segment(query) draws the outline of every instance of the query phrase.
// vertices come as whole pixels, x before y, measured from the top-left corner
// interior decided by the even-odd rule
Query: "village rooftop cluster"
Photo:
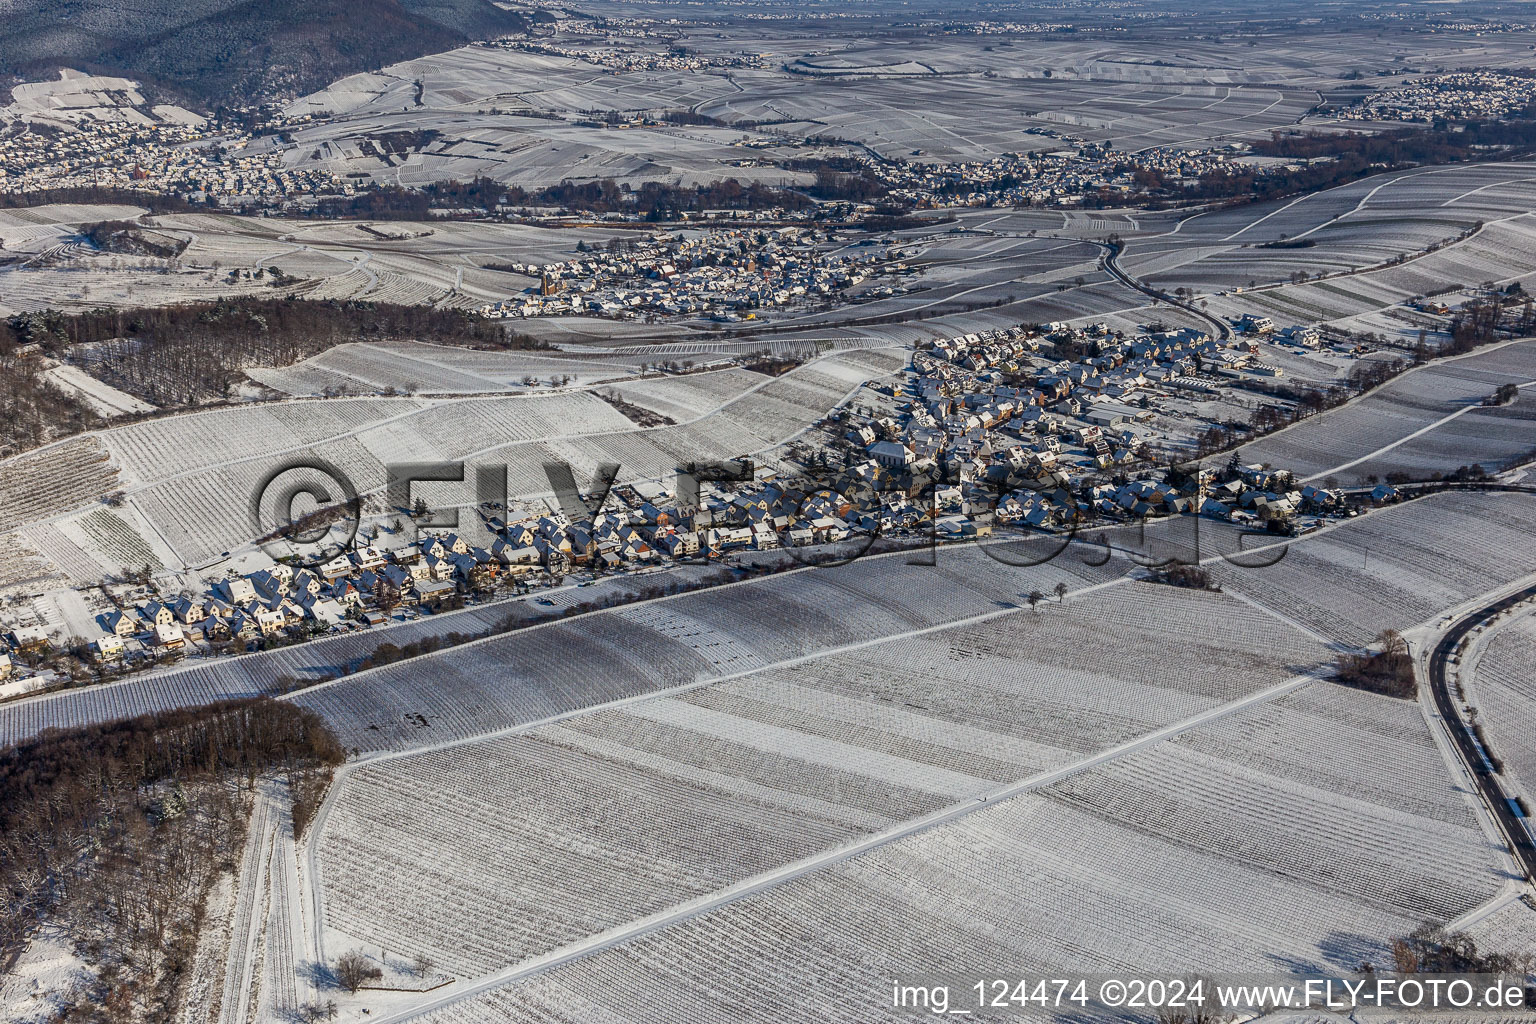
[[[178,123],[145,124],[126,121],[81,120],[71,131],[17,122],[8,133],[0,133],[0,192],[26,193],[69,188],[148,189],[197,201],[279,201],[318,196],[353,194],[355,187],[323,169],[283,167],[280,153],[243,153],[250,138],[240,133],[210,137],[206,128]]]
[[[1005,154],[988,159],[939,164],[864,160],[867,170],[889,187],[888,197],[921,208],[938,208],[1001,205],[1036,206],[1077,206],[1091,199],[1118,205],[1149,189],[1197,184],[1203,175],[1227,165],[1249,151],[1246,144],[1234,143],[1212,148],[1164,148],[1131,154],[1114,150],[1110,144],[1087,143],[1043,128],[1030,130],[1058,148],[1045,151]]]
[[[1295,326],[1279,332],[1267,316],[1246,315],[1233,338],[1222,341],[1197,328],[1150,329],[1128,339],[1103,324],[1020,326],[938,340],[914,353],[909,373],[897,383],[871,381],[851,408],[831,414],[779,470],[760,468],[737,481],[706,483],[690,501],[652,480],[616,488],[610,509],[581,519],[551,508],[509,523],[513,510],[482,505],[483,536],[428,535],[412,545],[380,546],[377,537],[312,568],[296,568],[279,559],[258,570],[217,580],[202,595],[159,596],[100,615],[101,635],[89,641],[90,657],[103,664],[150,664],[191,651],[215,655],[388,623],[403,615],[440,611],[511,588],[527,595],[532,585],[559,583],[569,572],[614,573],[653,570],[681,560],[741,563],[743,555],[905,537],[958,541],[989,536],[998,528],[1057,531],[1170,515],[1198,515],[1286,534],[1308,532],[1330,516],[1353,514],[1347,497],[1325,487],[1297,484],[1285,468],[1233,463],[1190,473],[1169,472],[1156,457],[1161,425],[1191,422],[1197,402],[1217,417],[1224,390],[1248,380],[1279,376],[1280,370],[1264,360],[1265,349],[1316,350],[1324,344],[1316,329]],[[48,635],[39,629],[17,628],[11,648],[26,657],[0,697],[29,693],[55,680],[46,658]],[[1383,484],[1363,498],[1376,503],[1397,500],[1396,490]]]
[[[661,53],[635,49],[614,49],[592,46],[563,46],[545,42],[517,40],[502,40],[491,44],[502,48],[575,59],[620,72],[651,71],[700,71],[717,68],[744,69],[769,67],[766,57],[760,54],[705,55],[672,51]]]
[[[1385,120],[1424,123],[1502,118],[1525,109],[1536,101],[1536,76],[1511,74],[1489,70],[1479,70],[1423,77],[1374,92],[1334,113],[1343,120]]]
[[[482,307],[478,312],[491,317],[526,317],[580,313],[633,318],[647,313],[711,315],[721,319],[751,318],[753,310],[836,296],[876,275],[906,269],[882,249],[860,248],[829,252],[819,246],[828,236],[796,227],[715,231],[701,236],[674,235],[554,264],[512,266],[516,270],[540,278],[539,286],[523,296]]]

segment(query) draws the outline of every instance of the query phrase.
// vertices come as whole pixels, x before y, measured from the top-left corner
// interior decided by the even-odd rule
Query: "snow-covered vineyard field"
[[[1536,271],[1536,224],[1527,219],[1489,224],[1471,238],[1400,265],[1341,278],[1263,288],[1236,295],[1210,297],[1210,312],[1233,317],[1246,312],[1256,312],[1297,323],[1313,323],[1339,320],[1449,288],[1474,288],[1489,280],[1501,284],[1525,278]]]
[[[552,377],[570,377],[572,383],[585,384],[624,376],[638,371],[647,359],[644,354],[570,354],[523,351],[485,351],[413,342],[374,342],[343,345],[289,367],[252,369],[248,375],[275,390],[301,397],[339,391],[343,393],[373,393],[394,389],[416,393],[479,393],[520,388],[526,376],[543,382]]]
[[[74,515],[64,525],[66,534],[92,533],[91,507],[112,489],[126,490],[129,535],[104,539],[100,569],[142,564],[197,565],[263,534],[250,505],[270,474],[297,461],[317,459],[338,468],[362,494],[382,490],[389,464],[449,460],[508,466],[509,494],[524,498],[550,492],[545,462],[569,461],[580,480],[591,479],[599,463],[618,461],[621,481],[669,476],[687,462],[765,452],[798,433],[841,403],[862,381],[897,371],[905,360],[899,351],[852,350],[828,356],[775,379],[741,370],[640,383],[640,387],[680,414],[678,425],[642,430],[599,395],[583,390],[454,399],[380,398],[294,401],[203,411],[112,428],[0,463],[0,497],[6,500],[5,528]],[[455,501],[473,501],[468,490]],[[101,576],[82,567],[85,578]]]
[[[1285,679],[1295,665],[1325,658],[1324,648],[1251,606],[1217,595],[1130,584],[977,625],[896,639],[857,652],[754,673],[729,682],[581,716],[529,733],[367,765],[352,773],[319,841],[330,928],[396,950],[413,941],[461,976],[486,972],[733,882],[1112,747]],[[1077,666],[1089,646],[1098,652],[1091,672]],[[1177,660],[1156,653],[1163,646],[1181,651]]]
[[[1498,627],[1470,668],[1478,717],[1496,756],[1503,761],[1505,770],[1523,790],[1528,804],[1536,797],[1536,728],[1536,620],[1527,615]]]
[[[8,529],[23,524],[52,518],[101,497],[119,486],[118,470],[111,463],[112,454],[95,435],[82,436],[0,462],[0,528]]]
[[[1536,424],[1532,423],[1529,398],[1525,395],[1512,407],[1496,409],[1477,408],[1503,383],[1521,385],[1536,381],[1536,342],[1522,341],[1421,368],[1387,384],[1365,397],[1244,446],[1243,459],[1291,469],[1300,478],[1336,476],[1343,485],[1363,483],[1370,473],[1380,476],[1399,468],[1419,478],[1434,470],[1445,472],[1479,461],[1490,469],[1536,447]],[[1456,419],[1435,425],[1451,414],[1459,414]],[[1433,425],[1425,434],[1410,436]]]
[[[1351,969],[1364,960],[1382,961],[1388,939],[1414,927],[1426,913],[1458,913],[1493,893],[1500,883],[1491,851],[1462,794],[1454,791],[1416,708],[1390,699],[1313,684],[1269,704],[1255,706],[1031,792],[859,854],[436,1013],[432,1023],[570,1019],[569,1007],[619,1023],[667,1017],[692,1021],[723,1012],[744,1022],[796,1019],[797,1007],[826,1007],[826,1021],[909,1020],[888,1004],[891,978],[939,977],[963,970],[1049,977],[1051,969],[1111,973],[1153,962],[1177,970],[1232,971]],[[1321,807],[1339,818],[1331,825],[1315,820]]]
[[[527,391],[526,378],[543,385],[552,378],[568,379],[571,384],[587,384],[621,378],[639,372],[645,364],[662,359],[645,348],[633,353],[604,353],[478,350],[415,342],[369,342],[338,346],[290,367],[250,369],[249,376],[275,390],[300,397],[334,392],[367,394],[395,392],[429,394],[481,393],[510,390]]]
[[[1536,172],[1536,162],[1514,162],[1426,167],[1390,172],[1303,196],[1213,211],[1189,219],[1179,228],[1178,235],[1205,243],[1256,244],[1281,238],[1309,237],[1321,245],[1336,232],[1352,231],[1351,222],[1370,223],[1370,214],[1387,211],[1410,216],[1410,232],[1416,218],[1439,219],[1440,211],[1460,210],[1485,221],[1529,211],[1529,205],[1521,206],[1517,197],[1528,195]]]
[[[1343,645],[1369,645],[1383,628],[1404,629],[1432,619],[1442,611],[1529,573],[1536,564],[1536,505],[1527,494],[1448,492],[1378,511],[1342,527],[1289,544],[1284,558],[1272,566],[1245,569],[1220,562],[1212,570],[1221,583]]]
[[[1355,305],[1388,302],[1454,284],[1472,285],[1530,271],[1522,255],[1529,253],[1530,221],[1520,218],[1536,204],[1536,165],[1525,163],[1441,167],[1383,175],[1293,200],[1198,215],[1179,225],[1177,233],[1132,240],[1121,262],[1127,270],[1168,290],[1181,285],[1205,292],[1285,281],[1298,270],[1310,275],[1353,271],[1419,252],[1450,240],[1481,222],[1486,225],[1480,235],[1422,259],[1350,279],[1244,292],[1240,298],[1212,299],[1212,307],[1256,302],[1275,316],[1334,319],[1360,310]],[[1263,244],[1285,238],[1308,244],[1303,248],[1263,248]]]
[[[346,745],[367,750],[394,750],[474,736],[606,702],[758,669],[869,641],[1006,610],[1032,589],[1049,592],[1061,581],[1071,589],[1124,576],[1127,564],[1119,560],[1095,569],[1070,556],[1028,570],[1002,564],[972,547],[941,551],[938,566],[908,565],[908,555],[868,557],[842,567],[804,571],[743,582],[728,592],[713,590],[544,626],[433,655],[425,672],[421,664],[385,667],[319,687],[294,698],[331,719]]]
[[[50,560],[39,551],[35,542],[29,537],[19,533],[11,533],[0,536],[0,588],[9,589],[43,581],[56,580],[59,576],[59,567],[56,560]]]
[[[1480,950],[1516,954],[1522,954],[1536,943],[1536,900],[1528,896],[1524,899],[1512,901],[1489,916],[1470,927],[1468,931],[1474,938]]]
[[[317,299],[367,300],[474,308],[515,295],[537,281],[527,276],[488,269],[485,264],[559,262],[576,254],[577,235],[551,229],[503,224],[389,222],[380,228],[367,223],[285,221],[221,214],[188,213],[147,216],[143,223],[187,245],[175,261],[103,253],[80,241],[79,228],[102,220],[133,220],[146,213],[141,207],[56,205],[0,213],[0,240],[10,252],[50,256],[45,264],[0,270],[0,313],[51,308],[83,310],[103,305],[128,305],[208,299],[240,293],[272,294],[271,279],[229,278],[230,272],[280,269],[293,280],[283,293]],[[598,227],[582,232],[588,244],[600,245],[620,233]]]
[[[695,419],[705,411],[766,382],[768,378],[762,374],[743,369],[729,369],[664,378],[629,381],[613,386],[612,390],[626,402],[666,416],[679,422]]]
[[[1385,478],[1390,474],[1403,473],[1414,479],[1424,479],[1437,472],[1446,472],[1461,466],[1477,464],[1491,472],[1510,464],[1527,462],[1536,454],[1536,392],[1527,388],[1513,405],[1499,408],[1476,408],[1351,469],[1349,474]]]

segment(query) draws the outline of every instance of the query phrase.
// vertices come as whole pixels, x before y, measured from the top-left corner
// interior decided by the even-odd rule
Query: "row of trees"
[[[556,206],[598,214],[610,212],[637,213],[649,220],[675,220],[681,213],[714,209],[753,210],[783,208],[789,210],[810,208],[815,201],[800,192],[771,187],[758,182],[744,184],[733,178],[686,187],[652,180],[633,188],[610,179],[578,182],[568,180],[532,191],[482,176],[468,182],[450,181],[433,183],[417,190],[385,185],[353,196],[322,199],[312,213],[320,218],[365,218],[383,220],[427,220],[434,210],[493,210],[502,206]]]

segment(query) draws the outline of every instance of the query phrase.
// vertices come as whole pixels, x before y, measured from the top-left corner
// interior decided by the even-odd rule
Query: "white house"
[[[220,581],[219,588],[229,602],[233,605],[240,605],[256,600],[256,591],[252,581],[244,577],[233,577]]]

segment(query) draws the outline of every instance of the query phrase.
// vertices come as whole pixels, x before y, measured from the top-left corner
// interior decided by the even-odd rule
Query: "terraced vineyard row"
[[[350,776],[324,829],[322,868],[332,926],[370,943],[425,942],[460,974],[483,973],[734,882],[1135,738],[1289,676],[1288,659],[1318,661],[1327,652],[1262,612],[1225,597],[1129,583],[1049,609],[886,642],[850,655],[757,672],[731,681],[571,718],[532,732],[366,765]],[[1094,635],[1117,637],[1090,673],[1067,668]],[[907,700],[848,672],[854,662],[915,688]],[[545,680],[560,669],[543,650],[511,659],[534,680]],[[575,660],[574,637],[609,632],[589,618],[585,631],[543,630]],[[1146,651],[1156,637],[1184,653],[1173,665]],[[622,646],[648,669],[659,657],[628,638]],[[473,701],[452,678],[432,673],[444,691]],[[1043,629],[1020,630],[1017,620],[1039,617]],[[622,672],[616,662],[597,681]]]
[[[111,465],[109,452],[94,436],[86,435],[45,449],[0,462],[0,530],[58,516],[102,497],[119,486],[117,470]]]
[[[1406,628],[1427,620],[1443,610],[1530,572],[1536,563],[1536,509],[1522,494],[1452,492],[1428,497],[1373,513],[1359,521],[1291,545],[1282,561],[1266,568],[1242,569],[1221,563],[1212,570],[1223,583],[1339,642],[1355,646],[1368,645],[1383,628]]]

